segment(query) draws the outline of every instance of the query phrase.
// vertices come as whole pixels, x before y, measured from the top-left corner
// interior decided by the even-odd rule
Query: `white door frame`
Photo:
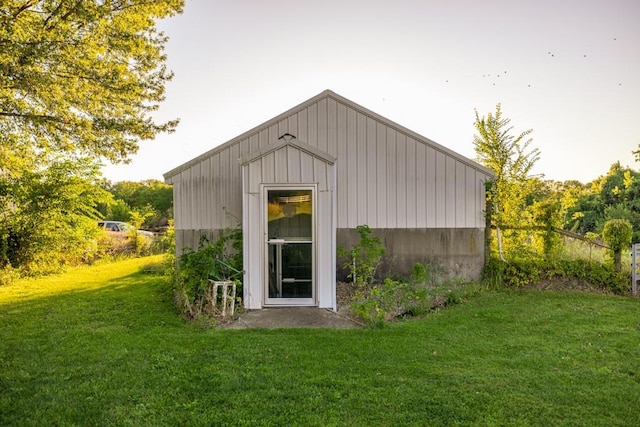
[[[267,307],[274,306],[318,306],[317,259],[317,184],[261,184],[261,200],[260,204],[261,210],[261,216],[262,240],[261,245],[262,251],[261,258],[263,265],[263,306]],[[280,246],[277,250],[278,255],[281,253],[281,245],[287,242],[283,239],[269,239],[268,232],[268,190],[311,190],[312,198],[312,238],[311,242],[312,252],[312,298],[285,298],[281,297],[275,298],[269,296],[269,246],[272,245]]]

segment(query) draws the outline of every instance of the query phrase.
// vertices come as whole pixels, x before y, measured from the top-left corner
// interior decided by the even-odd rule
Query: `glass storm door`
[[[267,239],[266,246],[267,270],[267,284],[265,305],[315,305],[314,268],[314,222],[313,189],[296,189],[266,188]]]

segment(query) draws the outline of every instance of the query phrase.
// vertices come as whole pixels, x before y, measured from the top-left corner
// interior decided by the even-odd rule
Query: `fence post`
[[[640,274],[638,270],[640,267],[640,243],[635,243],[637,244],[632,245],[632,292],[633,296],[638,296],[638,282],[640,279]]]
[[[492,190],[494,185],[494,181],[486,181],[485,184],[485,219],[484,242],[484,265],[487,266],[491,258],[492,225],[493,219],[493,212],[494,208],[493,203],[493,199],[491,196]]]

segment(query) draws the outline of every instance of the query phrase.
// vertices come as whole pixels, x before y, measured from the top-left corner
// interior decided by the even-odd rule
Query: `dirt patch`
[[[354,299],[355,295],[355,290],[352,283],[348,283],[340,281],[336,283],[336,296],[337,312],[342,316],[346,317],[350,319],[355,320],[350,312],[350,307]]]

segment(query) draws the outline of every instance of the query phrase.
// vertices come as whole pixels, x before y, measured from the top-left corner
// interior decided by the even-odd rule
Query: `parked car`
[[[120,221],[100,221],[96,224],[101,228],[104,228],[108,234],[113,235],[120,237],[126,236],[127,232],[133,229],[133,226],[127,223]],[[143,230],[137,230],[137,234],[148,237],[153,237],[153,233]]]

